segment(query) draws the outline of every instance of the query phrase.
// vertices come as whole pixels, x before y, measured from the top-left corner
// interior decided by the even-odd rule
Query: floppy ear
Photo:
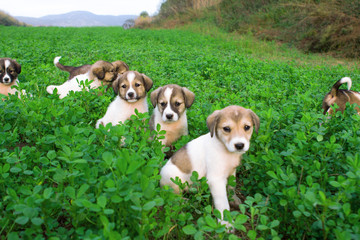
[[[105,71],[104,67],[100,66],[96,66],[98,67],[93,68],[93,73],[99,80],[103,80],[105,76]]]
[[[160,87],[158,88],[151,93],[150,98],[152,104],[154,108],[156,107],[157,103],[158,96],[160,92],[162,89],[162,87]]]
[[[125,62],[118,60],[119,61],[112,62],[113,67],[114,66],[117,73],[121,74],[129,70],[129,68],[127,64]]]
[[[220,110],[218,110],[214,111],[211,115],[209,115],[206,122],[207,126],[210,131],[210,136],[213,137],[214,133],[216,130],[216,126],[218,122],[220,114]]]
[[[185,104],[186,108],[192,107],[191,106],[193,103],[195,99],[195,94],[189,90],[185,87],[182,87],[182,91],[185,97]]]
[[[118,76],[115,80],[114,82],[113,80],[112,87],[116,95],[118,95],[119,91],[121,75],[118,75]]]
[[[258,116],[251,110],[249,110],[250,112],[251,118],[252,116],[252,121],[255,127],[255,131],[257,134],[260,126],[260,120]]]
[[[144,82],[144,84],[146,92],[147,92],[151,89],[153,85],[153,81],[148,77],[144,74],[141,74],[143,78]]]
[[[14,66],[15,64],[15,69],[18,75],[19,74],[21,73],[21,65],[15,60],[13,60]]]

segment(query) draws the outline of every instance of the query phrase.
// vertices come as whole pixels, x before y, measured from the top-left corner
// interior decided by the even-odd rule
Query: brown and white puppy
[[[109,123],[116,125],[128,119],[134,114],[136,109],[141,113],[148,112],[147,93],[153,85],[153,81],[145,75],[134,71],[128,71],[118,76],[118,77],[112,84],[114,91],[117,96],[110,104],[103,118],[99,119],[96,124],[96,129],[101,125],[105,126]]]
[[[21,72],[21,65],[15,60],[8,58],[0,58],[0,94],[7,96],[10,94],[15,94],[18,92],[17,89],[11,87],[19,85],[18,84],[18,76]]]
[[[219,210],[222,215],[224,210],[230,210],[226,187],[228,177],[232,175],[236,177],[236,168],[240,163],[242,154],[248,151],[252,134],[254,130],[258,132],[260,121],[258,116],[252,110],[237,106],[232,105],[220,110],[214,111],[207,119],[207,126],[210,132],[191,141],[179,150],[172,156],[161,170],[161,175],[160,186],[169,185],[178,193],[180,188],[171,180],[177,177],[183,182],[187,182],[191,183],[190,179],[193,171],[197,171],[199,178],[206,176],[214,202],[215,208]],[[222,223],[229,224],[223,220]]]
[[[157,124],[160,124],[162,130],[166,130],[165,138],[161,140],[164,145],[171,148],[172,143],[178,140],[182,136],[188,134],[188,126],[187,122],[186,109],[190,107],[193,104],[195,97],[194,93],[184,87],[180,87],[179,85],[172,84],[157,88],[151,94],[151,102],[155,109],[154,110],[149,123],[150,125],[150,129],[152,130],[156,129]]]
[[[333,114],[333,109],[330,107],[336,103],[339,107],[335,110],[338,111],[344,112],[344,111],[346,107],[346,103],[349,102],[350,104],[354,104],[355,103],[359,105],[359,107],[355,107],[359,115],[360,113],[360,94],[359,92],[351,91],[352,82],[350,78],[348,77],[344,77],[335,83],[332,88],[330,92],[324,97],[322,107],[324,111],[323,113],[326,114],[326,113]],[[347,90],[339,89],[340,86],[345,83],[347,83],[348,88]]]
[[[55,66],[62,70],[70,73],[69,79],[61,85],[51,85],[47,87],[47,93],[52,94],[55,88],[58,90],[59,97],[63,98],[68,95],[69,91],[81,91],[82,89],[80,82],[87,80],[94,81],[90,84],[90,88],[97,88],[105,85],[109,85],[116,79],[118,74],[121,74],[128,70],[129,68],[127,64],[121,61],[116,61],[112,63],[101,60],[96,62],[92,65],[84,65],[77,67],[70,66],[66,66],[62,65],[59,61],[61,57],[55,57],[54,62]]]

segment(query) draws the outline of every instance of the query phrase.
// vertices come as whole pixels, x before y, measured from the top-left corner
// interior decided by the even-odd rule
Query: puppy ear
[[[113,67],[114,66],[117,73],[121,74],[129,70],[129,68],[127,64],[125,62],[118,60],[119,61],[112,62]]]
[[[19,74],[21,73],[21,65],[15,60],[13,60],[14,66],[15,64],[15,69],[18,75]]]
[[[98,66],[94,67],[92,71],[93,71],[93,73],[99,80],[103,80],[105,76],[105,70],[103,66]]]
[[[153,81],[148,77],[144,74],[141,74],[143,78],[144,82],[144,84],[146,92],[147,92],[151,89],[153,85]]]
[[[217,110],[215,111],[210,115],[208,117],[206,122],[207,126],[210,131],[210,136],[213,137],[214,133],[215,133],[217,124],[219,119],[220,113],[219,115],[220,111],[221,110]]]
[[[120,86],[119,87],[120,83],[120,80],[122,75],[118,75],[118,77],[113,81],[112,86],[113,89],[116,95],[118,95]]]
[[[152,104],[154,108],[155,108],[157,104],[158,96],[160,92],[162,89],[162,87],[160,87],[158,88],[151,93],[150,98]]]
[[[185,87],[182,87],[182,91],[185,97],[185,104],[186,108],[192,107],[191,106],[193,103],[195,99],[195,94],[189,90]]]
[[[255,127],[255,131],[257,134],[260,127],[260,120],[258,116],[251,110],[249,110],[250,112],[251,118],[252,116],[252,121]]]

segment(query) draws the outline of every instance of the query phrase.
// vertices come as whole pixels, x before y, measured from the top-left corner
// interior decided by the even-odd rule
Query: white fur
[[[347,77],[343,77],[340,81],[341,84],[346,83],[347,83],[348,90],[350,90],[352,85],[352,81],[351,78]]]
[[[51,85],[46,88],[47,92],[51,95],[56,87],[58,89],[57,93],[59,94],[59,98],[61,99],[67,96],[71,90],[75,92],[83,90],[82,89],[81,82],[85,82],[85,80],[89,79],[89,73],[85,73],[87,74],[82,74],[75,77],[65,82],[61,85],[55,86],[57,85]],[[99,87],[102,85],[101,81],[97,79],[96,79],[90,83],[90,87],[91,89]]]
[[[136,96],[137,98],[137,94],[135,90],[132,86],[132,82],[134,81],[135,77],[135,73],[133,72],[129,72],[129,75],[128,73],[127,78],[129,82],[129,88],[127,92],[126,91],[126,95],[125,97],[128,101],[129,102],[135,102],[137,101]],[[130,93],[133,93],[135,99],[128,99],[130,98],[128,94]]]
[[[215,208],[219,210],[222,215],[224,210],[229,210],[230,208],[227,196],[226,186],[228,177],[235,174],[236,167],[240,164],[240,157],[245,151],[236,151],[230,152],[224,144],[215,135],[211,137],[210,132],[193,140],[186,145],[186,150],[191,162],[192,171],[197,171],[199,175],[199,178],[206,176],[214,202]],[[190,178],[192,173],[187,174],[181,171],[177,166],[172,163],[171,158],[161,170],[161,180],[160,182],[161,186],[168,185],[172,187],[177,193],[179,190],[178,186],[171,181],[171,178],[175,179],[176,175],[180,178],[182,182],[188,181],[187,182],[191,183]],[[246,146],[246,150],[249,148],[250,143],[243,137],[237,137],[230,141],[232,143],[238,143],[239,140],[243,141]],[[228,226],[228,222],[220,221]]]
[[[54,63],[55,65],[60,62],[59,61],[61,58],[61,56],[57,56],[59,57],[55,57],[54,59]]]
[[[171,106],[170,102],[173,90],[173,88],[166,88],[164,95],[167,101],[167,105],[163,112],[162,120],[165,122],[169,121],[166,117],[167,114],[172,114],[173,116],[174,117],[170,120],[173,121],[177,121],[179,118],[178,114],[171,108]]]
[[[11,76],[8,74],[7,69],[10,65],[12,63],[8,60],[5,60],[5,73],[6,73],[3,78],[3,82],[5,78],[8,78],[9,79],[8,82],[4,82],[3,84],[5,85],[9,85],[12,84],[11,80]]]
[[[131,103],[121,98],[119,97],[121,96],[116,96],[116,98],[110,104],[108,108],[104,117],[98,120],[96,124],[96,128],[99,128],[100,124],[104,125],[105,127],[109,122],[113,125],[117,125],[120,122],[124,123],[123,122],[128,119],[130,119],[131,115],[135,114],[135,109],[136,109],[141,113],[148,112],[148,106],[146,98],[142,98],[135,102]]]

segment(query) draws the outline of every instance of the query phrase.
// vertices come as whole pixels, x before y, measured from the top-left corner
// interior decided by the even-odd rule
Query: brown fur
[[[186,149],[187,145],[185,145],[180,149],[179,149],[175,155],[170,159],[174,165],[175,165],[183,172],[187,174],[191,173],[192,169],[192,165]]]
[[[7,96],[10,94],[14,94],[18,91],[14,88],[11,87],[13,86],[17,86],[17,82],[16,81],[18,78],[18,76],[21,72],[21,66],[16,60],[8,58],[0,58],[0,94]],[[11,82],[7,84],[3,83],[3,78],[5,75],[5,71],[10,77],[11,75]],[[10,64],[6,70],[5,68],[5,63],[6,59],[10,61]]]
[[[121,74],[130,69],[126,63],[119,60],[111,63],[103,60],[100,60],[91,65],[88,64],[76,67],[70,66],[64,66],[58,62],[54,65],[63,71],[66,71],[70,73],[69,80],[81,74],[85,74],[88,72],[90,72],[89,80],[93,80],[98,79],[104,82],[104,85],[108,85],[116,79],[117,74]]]
[[[328,94],[326,94],[323,100],[322,107],[324,111],[323,112],[324,115],[328,112],[330,115],[334,113],[332,108],[330,107],[336,103],[339,107],[336,109],[336,113],[338,111],[344,112],[346,105],[347,101],[351,104],[357,103],[360,107],[360,93],[353,91],[349,90],[339,89],[339,87],[343,84],[339,82],[342,80],[338,80],[333,86],[331,90]],[[357,112],[360,114],[360,108],[356,107]]]
[[[260,126],[260,119],[252,110],[237,106],[230,106],[221,110],[217,110],[212,113],[207,119],[207,125],[210,131],[211,138],[215,134],[218,139],[223,138],[223,141],[229,141],[232,137],[232,135],[244,136],[249,140],[251,136],[254,129],[257,133]],[[224,128],[229,128],[230,132],[226,132]],[[250,127],[249,130],[245,128]]]
[[[170,102],[172,110],[181,116],[182,113],[193,104],[195,97],[194,93],[189,90],[185,87],[181,87],[175,84],[171,84],[163,87],[160,87],[151,93],[150,99],[153,106],[154,107],[158,106],[158,108],[161,114],[162,114],[168,103],[167,104],[167,100],[164,95],[165,91],[168,87],[173,89],[172,96]],[[162,106],[161,102],[162,103],[166,105]]]
[[[129,81],[127,78],[129,73],[132,72],[135,74],[135,78],[132,84],[133,89],[137,92],[138,98],[142,98],[146,96],[146,94],[151,88],[153,84],[153,81],[148,77],[147,76],[136,71],[127,71],[120,75],[119,75],[112,85],[115,93],[121,97],[121,98],[125,99],[126,92],[127,92],[130,87]]]

